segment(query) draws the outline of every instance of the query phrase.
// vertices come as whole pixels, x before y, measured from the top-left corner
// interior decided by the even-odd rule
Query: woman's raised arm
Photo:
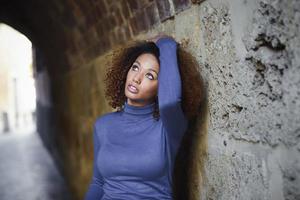
[[[181,140],[187,126],[187,120],[182,110],[181,105],[181,95],[182,91],[181,85],[181,81],[177,58],[177,47],[178,43],[172,38],[163,36],[156,41],[156,45],[158,46],[160,53],[160,69],[158,79],[159,83],[158,90],[158,99],[160,116],[169,136],[169,139],[176,144]]]

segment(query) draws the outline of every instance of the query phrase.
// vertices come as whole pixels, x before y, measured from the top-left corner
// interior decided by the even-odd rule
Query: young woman
[[[112,65],[107,72],[106,81],[106,96],[111,106],[118,111],[105,114],[98,118],[94,125],[94,163],[93,176],[84,200],[135,200],[148,199],[159,200],[172,199],[172,175],[176,154],[184,134],[187,129],[189,119],[194,117],[201,100],[200,81],[196,62],[191,60],[187,53],[178,49],[179,44],[170,36],[158,36],[147,41],[137,41],[114,54]]]

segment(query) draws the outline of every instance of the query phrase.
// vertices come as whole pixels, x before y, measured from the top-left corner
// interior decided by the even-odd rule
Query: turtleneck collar
[[[152,113],[154,109],[155,103],[156,102],[154,102],[150,104],[148,104],[144,106],[137,106],[129,105],[126,99],[124,106],[124,112],[126,113],[138,115],[143,115]]]

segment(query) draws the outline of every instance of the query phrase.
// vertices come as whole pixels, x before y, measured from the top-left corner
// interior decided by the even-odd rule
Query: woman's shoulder
[[[112,112],[106,113],[101,115],[96,118],[94,126],[95,125],[96,127],[100,126],[107,125],[113,121],[116,120],[117,116],[118,118],[119,113],[115,111],[116,112]]]

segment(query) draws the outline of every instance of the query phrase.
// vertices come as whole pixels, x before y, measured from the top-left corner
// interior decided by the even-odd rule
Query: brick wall
[[[100,0],[98,1],[89,1],[89,4],[85,1],[79,1],[78,3],[74,1],[68,1],[68,8],[72,8],[70,13],[77,22],[76,26],[74,26],[67,30],[66,34],[70,42],[66,51],[68,63],[71,68],[79,67],[90,60],[108,51],[114,47],[132,39],[140,33],[146,31],[159,24],[173,17],[181,11],[190,7],[192,2],[185,0],[178,1],[160,0],[155,1],[145,0],[141,1],[137,0],[119,1],[110,1]]]

